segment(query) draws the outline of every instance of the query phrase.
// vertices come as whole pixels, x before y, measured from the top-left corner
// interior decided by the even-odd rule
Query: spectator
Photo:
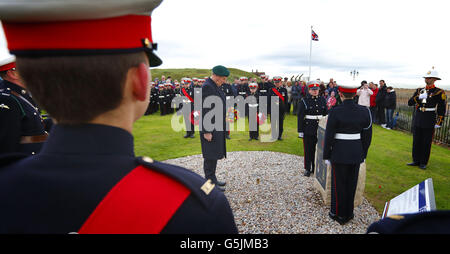
[[[387,92],[386,89],[386,85],[384,80],[380,80],[379,83],[380,86],[378,92],[376,99],[377,113],[377,120],[380,125],[381,123],[381,126],[386,127],[385,111],[384,102],[385,97]]]
[[[288,97],[288,101],[286,101],[286,110],[287,108],[286,114],[290,114],[290,110],[292,102],[292,83],[291,81],[287,81],[285,82],[286,86],[287,87],[285,87],[287,91]],[[285,79],[286,81],[286,78]]]
[[[326,88],[326,87],[323,81],[321,81],[320,84],[319,96],[324,96],[324,95]]]
[[[327,99],[327,106],[328,110],[329,110],[335,106],[336,106],[337,101],[335,95],[336,95],[334,91],[331,91],[331,92],[328,98]]]
[[[301,81],[301,98],[306,97],[307,90],[306,83],[305,81]]]
[[[377,84],[370,82],[369,87],[372,91],[373,93],[370,98],[370,109],[372,116],[372,118],[373,122],[378,123],[376,119],[377,112],[376,99],[378,92],[379,89],[378,88]]]
[[[300,82],[296,81],[292,87],[291,93],[293,106],[293,114],[296,115],[298,114],[298,104],[300,101],[302,97],[301,96],[301,92],[302,86],[301,88]]]
[[[384,102],[384,105],[386,109],[386,129],[391,129],[394,127],[393,124],[393,117],[394,111],[396,108],[396,94],[394,90],[390,85],[388,88],[387,86],[387,91]]]
[[[334,82],[333,78],[330,78],[330,80],[328,84],[327,85],[327,89],[332,88],[334,83]]]
[[[338,95],[338,90],[336,81],[332,82],[331,81],[328,85],[327,91],[328,89],[328,94],[331,95],[331,92],[334,91],[336,95],[337,93]]]
[[[359,96],[358,103],[360,105],[370,108],[370,98],[373,93],[372,90],[370,90],[368,86],[367,81],[363,81],[362,80],[360,89],[358,89],[357,94]]]

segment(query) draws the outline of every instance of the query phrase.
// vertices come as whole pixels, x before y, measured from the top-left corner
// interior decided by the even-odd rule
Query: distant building
[[[258,72],[257,68],[256,71],[253,71],[252,69],[252,73],[253,73],[259,77],[262,75],[265,75],[265,72]]]

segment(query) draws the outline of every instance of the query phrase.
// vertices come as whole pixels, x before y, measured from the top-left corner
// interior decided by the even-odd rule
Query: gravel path
[[[227,182],[225,194],[229,201],[234,214],[236,223],[240,233],[249,234],[258,234],[262,233],[275,234],[335,234],[339,233],[350,234],[365,233],[369,225],[380,218],[377,212],[365,198],[360,206],[355,208],[354,212],[355,218],[348,223],[342,226],[328,217],[329,207],[325,206],[318,191],[314,188],[313,177],[303,177],[303,157],[294,155],[267,151],[249,152],[227,152],[227,158],[218,162],[216,174],[219,180]],[[203,160],[201,154],[169,160],[165,162],[186,167],[203,176]]]

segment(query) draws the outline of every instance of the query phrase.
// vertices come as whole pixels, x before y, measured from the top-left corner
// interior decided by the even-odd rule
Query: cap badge
[[[144,47],[155,50],[157,50],[157,43],[151,43],[149,39],[148,38],[144,38],[143,40],[142,38],[142,43]]]
[[[428,70],[427,75],[430,75],[431,73],[431,71],[429,71]]]
[[[150,42],[148,38],[144,38],[146,39],[143,39],[143,43],[145,47],[149,47],[150,46]]]

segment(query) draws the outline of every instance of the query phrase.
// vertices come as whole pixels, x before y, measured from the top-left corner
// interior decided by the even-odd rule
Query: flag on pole
[[[312,40],[315,41],[319,41],[319,38],[317,34],[312,30],[311,29],[312,33]]]

